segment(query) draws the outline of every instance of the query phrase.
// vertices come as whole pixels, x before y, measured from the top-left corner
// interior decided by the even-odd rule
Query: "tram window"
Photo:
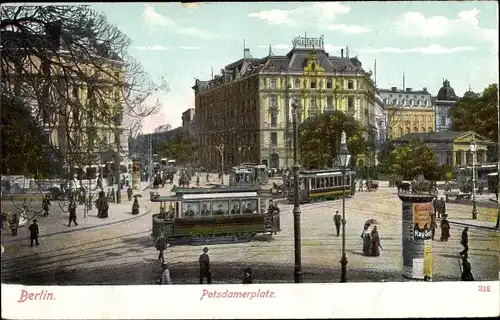
[[[230,213],[233,214],[240,214],[241,212],[240,200],[231,200],[231,209]]]
[[[199,202],[183,202],[182,205],[182,216],[185,217],[191,217],[197,215],[199,215]]]
[[[240,175],[239,174],[235,174],[235,180],[238,184],[239,183],[240,177]]]
[[[320,188],[324,188],[325,187],[324,182],[324,178],[319,179],[320,181]]]
[[[345,184],[348,185],[350,184],[350,176],[346,176],[346,180]]]
[[[257,205],[257,201],[256,199],[253,199],[249,200],[242,200],[243,209],[242,212],[246,214],[253,213],[257,213],[257,209],[258,209]]]
[[[227,200],[216,200],[212,202],[212,214],[215,215],[219,215],[228,214],[229,212],[229,201]]]
[[[211,203],[208,201],[204,202],[201,202],[201,206],[200,215],[203,216],[209,216],[211,213]]]
[[[329,177],[329,187],[333,187],[335,185],[334,182],[334,178],[333,177]]]

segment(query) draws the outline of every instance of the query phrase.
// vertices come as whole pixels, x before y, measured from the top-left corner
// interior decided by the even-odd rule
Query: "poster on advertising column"
[[[413,203],[413,222],[414,230],[413,228],[414,236],[414,240],[421,240],[423,241],[431,239],[431,216],[433,208],[431,203]]]

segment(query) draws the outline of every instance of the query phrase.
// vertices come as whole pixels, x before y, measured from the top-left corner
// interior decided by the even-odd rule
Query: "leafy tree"
[[[21,101],[1,95],[2,114],[1,121],[1,130],[2,134],[1,138],[2,146],[1,169],[2,174],[21,174],[27,176],[33,176],[37,178],[44,178],[64,173],[63,166],[61,161],[49,146],[48,138],[43,135],[43,131],[32,116],[29,107]]]
[[[317,117],[306,119],[299,127],[299,148],[301,165],[312,169],[330,167],[335,162],[338,151],[340,148],[340,140],[342,131],[345,131],[347,136],[347,146],[353,158],[351,163],[355,163],[356,155],[363,153],[366,146],[365,140],[363,137],[363,129],[356,119],[340,111],[335,111],[331,113],[322,114]]]
[[[389,154],[384,157],[381,165],[387,168],[392,172],[402,176],[405,179],[413,179],[420,174],[423,174],[426,179],[437,179],[438,172],[437,171],[437,162],[434,154],[431,149],[427,147],[424,143],[416,140],[412,140],[408,144],[401,146],[393,147]]]
[[[177,163],[185,163],[193,160],[194,149],[194,142],[190,139],[176,139],[174,140],[170,140],[165,142],[160,145],[156,151],[161,158],[175,159]]]
[[[473,131],[493,141],[497,141],[498,133],[498,125],[497,127],[498,115],[497,107],[498,103],[498,84],[491,84],[480,94],[472,92],[466,92],[462,98],[457,103],[456,107],[450,110],[450,114],[452,122],[452,130],[457,131]]]

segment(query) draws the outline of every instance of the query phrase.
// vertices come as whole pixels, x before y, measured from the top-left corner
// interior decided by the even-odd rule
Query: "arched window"
[[[425,128],[423,127],[421,127],[421,132],[425,132]]]
[[[417,105],[421,105],[421,100],[417,100]]]
[[[433,132],[433,128],[432,127],[428,127],[427,133],[428,132]]]
[[[407,134],[411,132],[411,131],[409,127],[406,127],[406,132]]]
[[[316,80],[311,80],[310,87],[311,89],[315,89],[317,87],[317,83]]]
[[[403,129],[402,127],[398,127],[398,135],[401,136],[404,134]]]
[[[396,99],[396,105],[400,105],[400,100],[398,99]]]
[[[348,83],[348,89],[353,89],[355,88],[354,83],[354,81],[353,80],[349,80]]]
[[[416,127],[414,127],[413,130],[413,132],[418,132],[418,128]]]
[[[411,106],[415,105],[415,102],[412,98],[410,101],[410,105],[413,105]]]

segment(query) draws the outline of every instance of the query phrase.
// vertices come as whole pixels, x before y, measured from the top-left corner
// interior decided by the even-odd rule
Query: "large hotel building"
[[[293,40],[293,49],[284,56],[272,55],[271,49],[268,56],[263,58],[252,58],[249,49],[244,49],[244,57],[226,66],[220,74],[207,81],[197,80],[193,88],[195,95],[195,113],[200,150],[200,163],[207,169],[220,170],[222,152],[225,169],[243,162],[263,163],[272,168],[290,167],[293,163],[291,102],[297,101],[299,108],[299,121],[326,112],[341,110],[352,115],[364,125],[367,140],[376,136],[377,124],[375,115],[377,104],[381,104],[381,100],[377,98],[375,84],[371,77],[371,72],[366,72],[357,57],[349,57],[348,49],[340,51],[340,56],[332,56],[325,52],[323,38],[312,38],[298,37]],[[373,157],[361,156],[358,164],[369,165],[374,163]]]

